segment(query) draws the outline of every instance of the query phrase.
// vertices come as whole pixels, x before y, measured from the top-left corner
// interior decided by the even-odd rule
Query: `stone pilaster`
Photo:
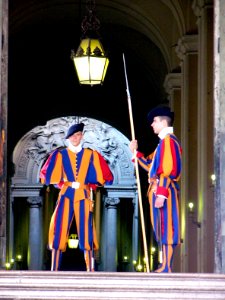
[[[7,259],[8,259],[6,251],[6,209],[7,205],[6,201],[7,189],[7,178],[6,180],[7,172],[7,129],[8,91],[8,55],[8,0],[2,0],[0,3],[0,56],[1,60],[0,69],[0,200],[1,198],[0,205],[0,269],[4,268],[4,265]]]
[[[214,241],[215,247],[215,273],[225,273],[225,183],[225,143],[225,79],[225,59],[224,61],[225,53],[225,4],[224,0],[215,0],[214,4],[214,67],[213,74],[214,72],[214,166],[216,178],[215,187],[215,237]]]
[[[204,272],[208,273],[213,272],[214,269],[213,260],[208,258],[214,251],[213,245],[214,243],[214,192],[211,179],[211,175],[214,173],[213,156],[213,42],[213,0],[194,0],[192,7],[194,12],[197,17],[198,33],[198,47],[199,51],[198,62],[198,76],[199,80],[198,87],[198,112],[197,116],[198,124],[197,132],[198,150],[198,174],[197,178],[198,196],[198,221],[204,225],[198,232],[198,272]]]
[[[166,77],[164,83],[164,88],[168,96],[169,103],[172,110],[175,114],[175,118],[174,125],[175,133],[179,140],[181,139],[181,73],[168,73]]]
[[[178,40],[178,44],[176,48],[176,52],[181,62],[181,85],[182,89],[181,96],[181,144],[183,149],[182,160],[183,168],[182,172],[181,185],[181,236],[184,242],[181,248],[181,272],[196,271],[195,266],[197,265],[196,256],[193,252],[195,252],[190,242],[197,241],[197,235],[196,228],[192,226],[192,224],[188,222],[187,211],[187,207],[189,200],[196,204],[197,198],[197,191],[196,187],[197,177],[196,169],[197,161],[197,127],[196,123],[197,115],[197,100],[198,72],[197,65],[198,67],[197,35],[186,35]]]

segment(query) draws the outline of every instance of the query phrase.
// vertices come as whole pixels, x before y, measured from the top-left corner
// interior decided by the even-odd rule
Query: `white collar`
[[[158,135],[158,136],[160,139],[164,139],[167,134],[173,134],[173,127],[166,127],[162,129]]]
[[[68,144],[68,149],[75,153],[77,153],[81,151],[82,149],[82,145],[80,144],[77,146],[73,146],[71,142],[68,140],[69,146]]]

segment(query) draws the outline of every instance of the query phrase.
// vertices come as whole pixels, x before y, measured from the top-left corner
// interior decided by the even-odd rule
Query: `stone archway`
[[[65,135],[68,129],[73,123],[82,122],[85,124],[83,146],[92,149],[98,150],[108,162],[114,175],[114,181],[112,186],[104,188],[105,192],[102,200],[103,214],[104,229],[101,234],[101,239],[104,245],[102,248],[102,269],[109,271],[116,271],[117,261],[117,207],[121,199],[131,199],[133,207],[132,226],[132,252],[130,256],[131,262],[137,258],[138,242],[138,207],[136,183],[133,164],[131,161],[131,154],[128,147],[129,141],[125,136],[116,129],[106,123],[93,119],[85,117],[70,116],[53,119],[47,122],[46,125],[36,127],[23,136],[17,144],[13,153],[13,162],[15,170],[10,189],[11,208],[10,213],[10,234],[9,253],[11,257],[15,256],[16,251],[15,247],[14,230],[14,225],[15,213],[12,208],[15,202],[25,198],[26,203],[29,208],[28,217],[28,230],[27,247],[28,259],[27,268],[33,270],[43,268],[42,250],[43,246],[42,226],[43,218],[43,196],[41,193],[43,187],[40,183],[39,178],[40,169],[47,158],[52,151],[57,148],[66,146]],[[110,260],[105,258],[110,256]]]

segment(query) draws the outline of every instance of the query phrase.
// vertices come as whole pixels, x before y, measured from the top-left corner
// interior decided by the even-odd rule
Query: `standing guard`
[[[93,203],[91,195],[91,190],[95,190],[99,185],[112,184],[113,180],[113,175],[107,163],[100,153],[95,150],[82,147],[82,143],[84,124],[80,123],[71,126],[68,131],[66,137],[68,141],[68,147],[60,150],[58,149],[51,154],[42,168],[40,174],[42,184],[48,185],[52,184],[57,186],[60,190],[56,206],[51,219],[49,230],[49,238],[48,245],[52,252],[51,267],[51,271],[56,271],[60,270],[60,266],[62,254],[66,250],[70,227],[74,218],[76,223],[80,249],[84,251],[84,255],[87,271],[94,271],[94,258],[93,251],[99,248],[93,216]]]
[[[150,206],[150,218],[155,238],[158,243],[162,257],[161,263],[155,272],[171,272],[174,250],[175,247],[180,244],[180,229],[179,206],[179,188],[178,184],[181,174],[181,156],[182,150],[179,142],[173,131],[174,112],[173,114],[168,106],[160,106],[151,110],[148,114],[148,123],[153,129],[154,133],[158,135],[159,139],[159,143],[154,152],[145,158],[141,152],[137,151],[138,147],[137,140],[132,140],[130,144],[130,149],[137,157],[139,165],[145,169],[148,173],[149,186],[148,193],[148,198]]]

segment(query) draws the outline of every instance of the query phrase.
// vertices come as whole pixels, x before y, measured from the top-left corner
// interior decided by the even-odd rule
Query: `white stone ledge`
[[[205,274],[179,273],[165,274],[149,273],[97,272],[69,272],[65,271],[61,272],[39,271],[0,271],[0,299],[14,300],[17,299],[23,300],[28,299],[33,300],[46,299],[51,300],[96,299],[177,299],[225,299],[225,274]]]

